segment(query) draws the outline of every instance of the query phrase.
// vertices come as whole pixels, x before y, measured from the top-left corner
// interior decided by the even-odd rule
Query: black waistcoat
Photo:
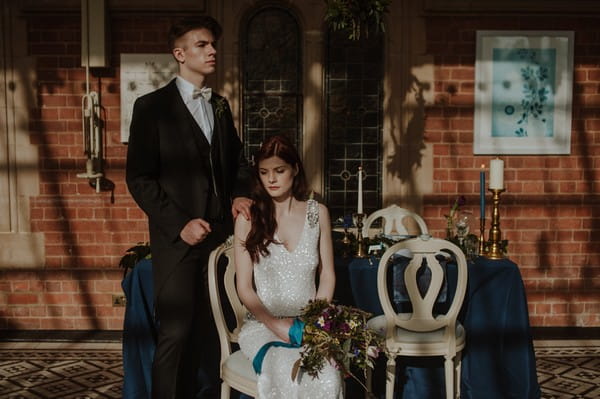
[[[192,116],[193,124],[193,130],[196,144],[201,155],[200,162],[205,174],[210,177],[210,186],[207,193],[208,197],[206,203],[205,219],[211,222],[222,222],[225,215],[225,211],[228,201],[224,198],[223,188],[221,184],[223,180],[222,175],[220,154],[221,152],[219,146],[220,144],[218,128],[213,130],[211,142],[210,145],[203,132]]]

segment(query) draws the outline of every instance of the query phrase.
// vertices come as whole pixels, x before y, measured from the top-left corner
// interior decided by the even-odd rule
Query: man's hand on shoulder
[[[203,241],[211,231],[210,225],[206,220],[199,218],[191,219],[184,227],[180,233],[181,239],[189,245],[195,245]]]
[[[246,220],[250,220],[250,208],[252,204],[252,200],[246,197],[237,197],[233,200],[232,209],[232,215],[235,220],[239,214],[242,214]]]

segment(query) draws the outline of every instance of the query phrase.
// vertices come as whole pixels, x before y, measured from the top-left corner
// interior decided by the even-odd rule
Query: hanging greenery
[[[384,14],[389,12],[388,8],[392,0],[325,0],[326,5],[325,20],[334,31],[343,30],[347,31],[349,40],[359,40],[362,34],[368,39],[369,34],[369,29],[374,29],[376,34],[380,32],[385,32]]]

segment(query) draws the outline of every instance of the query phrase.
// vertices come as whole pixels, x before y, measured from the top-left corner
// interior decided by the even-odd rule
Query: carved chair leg
[[[224,382],[221,385],[221,393],[220,398],[223,399],[229,399],[230,397],[230,388],[228,384]]]
[[[454,369],[454,363],[453,358],[446,354],[444,364],[445,377],[445,381],[446,399],[454,399],[454,378],[455,374]]]
[[[462,352],[458,352],[455,359],[456,365],[456,376],[455,380],[456,382],[455,384],[456,398],[460,398],[461,394],[461,370]]]

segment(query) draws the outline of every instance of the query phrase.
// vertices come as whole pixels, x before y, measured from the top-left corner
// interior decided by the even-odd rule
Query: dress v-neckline
[[[285,243],[280,240],[276,231],[274,234],[274,238],[278,241],[281,242],[281,245],[285,251],[289,254],[293,254],[300,246],[304,237],[304,233],[306,228],[307,221],[308,207],[308,202],[306,205],[306,209],[304,218],[304,222],[300,237],[294,249],[290,250],[286,247]]]

